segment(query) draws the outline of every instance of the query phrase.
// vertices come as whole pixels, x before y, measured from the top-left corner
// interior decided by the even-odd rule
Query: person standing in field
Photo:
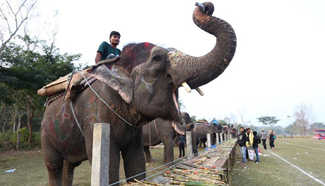
[[[260,136],[256,134],[258,133],[255,131],[253,133],[254,137],[253,138],[253,148],[255,152],[256,158],[255,163],[261,162],[260,161],[258,149],[258,144],[262,143],[261,142]]]
[[[246,136],[247,134],[246,149],[246,154],[248,158],[249,156],[249,152],[247,151],[252,150],[253,150],[253,142],[254,136],[252,130],[249,128],[247,128],[247,132]]]
[[[179,150],[179,158],[184,157],[185,155],[185,147],[186,139],[185,135],[180,135],[179,138],[179,144],[178,142]]]
[[[264,149],[267,150],[266,142],[267,138],[267,132],[263,130],[261,132],[261,137]]]
[[[246,132],[243,127],[240,127],[240,133],[238,137],[238,141],[237,142],[240,147],[242,158],[242,163],[246,163],[247,161],[246,150],[247,150],[246,146],[246,142],[248,139],[246,133]]]
[[[269,139],[270,147],[271,149],[275,148],[275,147],[274,143],[276,138],[275,134],[273,130],[270,131]]]

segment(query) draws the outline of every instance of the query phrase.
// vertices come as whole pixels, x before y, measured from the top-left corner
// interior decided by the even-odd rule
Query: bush
[[[34,148],[40,148],[41,141],[40,138],[40,132],[34,132],[32,135],[32,144],[29,144],[28,141],[28,135],[29,137],[28,129],[24,127],[19,130],[20,136],[20,147],[18,147],[22,150],[26,150]],[[12,150],[16,148],[17,137],[17,133],[13,133],[12,131],[8,131],[4,133],[0,133],[0,151],[3,151]]]

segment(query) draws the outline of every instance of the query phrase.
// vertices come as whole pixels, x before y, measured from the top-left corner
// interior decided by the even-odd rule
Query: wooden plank
[[[93,129],[93,136],[92,157],[92,163],[91,182],[91,186],[101,186],[108,185],[109,181],[109,153],[110,139],[109,141],[110,135],[110,124],[104,123],[95,123]]]

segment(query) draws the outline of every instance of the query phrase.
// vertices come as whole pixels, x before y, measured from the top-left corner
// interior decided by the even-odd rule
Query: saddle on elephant
[[[77,93],[81,88],[80,84],[85,84],[85,80],[92,82],[96,80],[96,79],[97,78],[90,74],[94,69],[95,68],[101,65],[108,64],[113,64],[117,61],[118,61],[119,57],[115,57],[115,58],[104,60],[88,68],[78,72],[70,73],[42,87],[42,88],[37,91],[37,94],[41,96],[49,96],[47,97],[53,96],[65,91],[65,100],[71,99],[73,95],[72,93],[75,89]]]

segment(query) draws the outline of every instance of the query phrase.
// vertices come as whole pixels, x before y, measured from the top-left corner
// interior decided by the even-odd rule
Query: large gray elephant
[[[99,122],[109,123],[111,131],[110,140],[110,159],[109,176],[110,184],[119,180],[120,152],[122,156],[126,178],[145,171],[145,162],[143,144],[142,126],[157,118],[179,122],[178,109],[175,93],[180,85],[185,81],[193,90],[211,81],[221,74],[229,64],[234,54],[236,46],[236,37],[233,29],[227,22],[212,16],[214,8],[212,3],[204,3],[195,8],[193,16],[194,23],[203,30],[215,36],[217,41],[213,50],[201,57],[193,57],[177,51],[169,51],[149,43],[132,44],[124,47],[121,55],[111,69],[102,64],[95,68],[89,73],[98,80],[87,87],[70,102],[65,102],[62,95],[48,104],[44,113],[41,132],[42,148],[45,162],[48,172],[50,186],[72,185],[74,168],[85,160],[92,161],[92,152],[93,124]],[[143,174],[136,177],[136,179],[142,179],[146,176]]]
[[[182,125],[181,125],[177,122],[173,122],[166,120],[161,119],[159,118],[151,122],[144,126],[143,127],[144,148],[145,156],[147,162],[151,162],[152,158],[149,147],[151,146],[155,146],[161,143],[165,144],[164,145],[164,162],[170,162],[174,160],[174,151],[175,139],[177,135],[185,135],[185,131],[190,131],[192,128],[192,123],[187,113],[182,113],[182,119],[186,126]]]

